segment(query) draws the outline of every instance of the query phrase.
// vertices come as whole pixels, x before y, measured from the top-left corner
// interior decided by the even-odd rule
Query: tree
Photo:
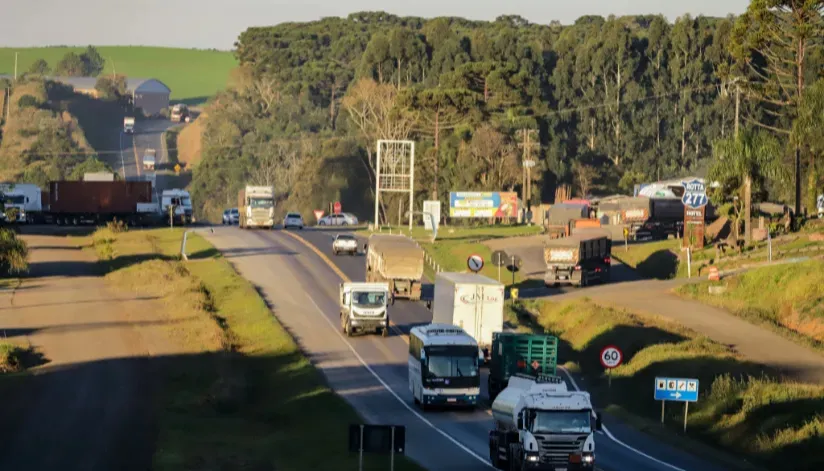
[[[744,206],[745,239],[748,244],[751,240],[751,217],[752,191],[754,183],[759,183],[766,178],[781,181],[787,176],[781,161],[781,147],[777,139],[761,131],[748,129],[741,132],[738,136],[719,140],[714,144],[714,153],[715,161],[709,172],[709,178],[720,182],[726,195],[741,194]]]
[[[49,74],[50,70],[50,66],[45,60],[41,58],[36,60],[30,67],[28,71],[31,74],[36,75],[40,75],[40,76]]]
[[[98,92],[100,97],[106,100],[119,100],[126,95],[127,87],[127,81],[126,77],[121,75],[113,76],[107,76],[98,77],[95,88]]]
[[[69,175],[69,180],[82,180],[84,175],[87,173],[102,172],[112,172],[112,168],[106,163],[98,159],[98,156],[88,156],[85,160],[74,167]]]
[[[84,60],[81,56],[73,52],[69,52],[59,61],[55,68],[55,75],[62,76],[77,77],[86,75],[87,66]]]
[[[738,18],[732,36],[732,50],[735,57],[749,66],[750,80],[745,81],[748,92],[762,102],[766,119],[751,120],[760,126],[782,134],[788,135],[803,103],[810,52],[824,42],[824,0],[753,0],[744,15]],[[797,216],[801,211],[801,167],[800,144],[795,141],[795,211]]]
[[[2,228],[0,231],[0,271],[4,274],[12,274],[26,271],[28,268],[28,249],[25,242],[17,238],[14,232],[8,229]]]
[[[476,182],[479,189],[499,191],[512,187],[517,181],[521,173],[518,157],[515,147],[506,136],[488,124],[484,124],[475,130],[469,143],[464,161],[461,166],[469,183]]]
[[[582,198],[586,198],[590,195],[590,191],[592,190],[594,181],[597,176],[597,172],[595,168],[590,165],[576,161],[573,165],[573,173],[575,176],[578,187],[580,191],[580,195]]]
[[[102,72],[105,64],[105,61],[94,46],[89,45],[82,55],[80,56],[84,64],[84,76],[97,77]]]

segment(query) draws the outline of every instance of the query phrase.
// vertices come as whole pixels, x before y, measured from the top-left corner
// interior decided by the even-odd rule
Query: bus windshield
[[[250,198],[250,204],[251,208],[256,209],[268,209],[274,206],[273,200],[268,198]]]
[[[458,345],[453,345],[449,346],[429,346],[424,348],[427,356],[427,361],[425,371],[425,376],[431,383],[439,383],[450,384],[445,380],[461,378],[479,378],[478,359],[478,350],[476,346]]]
[[[587,410],[583,411],[537,411],[532,422],[532,431],[538,433],[591,433],[591,412]]]

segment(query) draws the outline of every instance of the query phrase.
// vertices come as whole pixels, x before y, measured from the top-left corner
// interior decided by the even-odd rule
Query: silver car
[[[340,214],[334,214],[328,215],[324,217],[319,220],[318,224],[324,226],[330,225],[335,226],[357,225],[359,220],[355,216],[350,213],[342,213]]]
[[[237,225],[239,222],[239,211],[237,208],[235,208],[224,210],[223,217],[223,225]]]

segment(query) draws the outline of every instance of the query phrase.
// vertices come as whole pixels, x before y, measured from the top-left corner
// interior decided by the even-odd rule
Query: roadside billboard
[[[449,214],[451,218],[518,218],[518,198],[516,192],[451,192]]]

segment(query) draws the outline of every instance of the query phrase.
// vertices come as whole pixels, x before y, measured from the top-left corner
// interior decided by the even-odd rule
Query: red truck
[[[43,192],[43,217],[47,223],[66,224],[76,225],[85,223],[98,224],[117,219],[131,225],[151,223],[160,218],[159,206],[152,202],[152,183],[147,181],[51,181],[49,185],[49,192]]]

